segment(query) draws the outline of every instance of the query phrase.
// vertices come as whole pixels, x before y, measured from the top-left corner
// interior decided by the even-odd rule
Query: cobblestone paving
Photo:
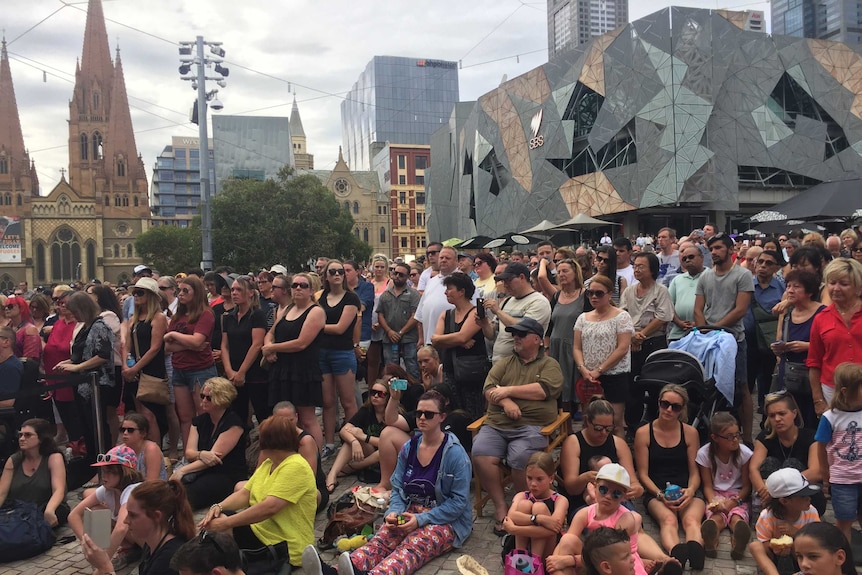
[[[492,575],[502,573],[500,554],[500,538],[493,534],[493,506],[489,502],[485,509],[485,516],[474,520],[473,532],[463,547],[433,561],[418,571],[418,575],[455,575],[459,573],[455,560],[463,554],[469,554],[486,567]],[[0,565],[0,575],[92,575],[92,569],[82,556],[77,541],[63,545],[57,545],[44,554],[29,560]],[[753,575],[757,572],[755,563],[748,555],[742,561],[735,561],[730,558],[729,532],[725,530],[721,535],[717,559],[707,558],[703,575]],[[644,529],[658,541],[659,536],[657,523],[645,515]],[[316,537],[321,535],[326,522],[325,513],[321,513],[316,520]],[[357,483],[343,480],[334,495],[333,500]],[[69,494],[70,505],[74,506],[79,500],[79,490]],[[336,554],[331,551],[322,553],[324,560],[334,562]],[[58,531],[58,537],[72,534],[70,529],[64,528]],[[119,575],[136,574],[137,569],[125,569]],[[831,505],[825,519],[832,520]],[[636,507],[643,515],[643,508],[639,500]],[[196,513],[196,519],[202,518],[203,513]]]

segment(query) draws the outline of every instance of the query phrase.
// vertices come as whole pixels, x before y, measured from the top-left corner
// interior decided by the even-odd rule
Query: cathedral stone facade
[[[142,159],[137,152],[119,50],[112,62],[101,1],[89,0],[82,56],[77,66],[75,87],[69,105],[68,137],[69,169],[64,170],[60,181],[47,196],[40,196],[34,161],[30,158],[24,143],[8,58],[4,40],[0,60],[0,225],[0,290],[10,289],[20,281],[26,281],[32,286],[95,279],[118,283],[129,278],[133,267],[140,262],[134,248],[134,238],[148,229],[149,213],[146,176]]]

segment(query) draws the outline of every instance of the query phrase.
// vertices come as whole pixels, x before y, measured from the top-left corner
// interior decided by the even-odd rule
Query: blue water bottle
[[[675,501],[681,498],[683,494],[680,486],[667,482],[664,496],[666,500],[671,501]]]
[[[126,360],[126,366],[130,368],[134,366],[136,362],[132,354],[130,353],[129,353]]]

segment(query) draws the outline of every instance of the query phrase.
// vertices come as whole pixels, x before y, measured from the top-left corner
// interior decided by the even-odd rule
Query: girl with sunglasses
[[[470,458],[454,434],[443,430],[447,416],[447,402],[441,394],[431,390],[420,397],[416,412],[419,432],[400,451],[396,469],[392,476],[392,490],[390,506],[385,516],[383,525],[369,542],[351,553],[344,552],[338,559],[338,575],[364,572],[368,575],[387,575],[393,573],[412,575],[430,561],[454,548],[461,548],[472,530],[472,512],[469,499],[472,470]],[[335,569],[322,563],[313,545],[308,545],[302,555],[303,571],[309,575],[335,575]]]
[[[615,304],[619,304],[621,295],[628,286],[626,279],[621,275],[617,273],[617,257],[613,246],[601,246],[596,250],[595,261],[595,265],[596,275],[602,275],[610,279],[612,284],[612,292],[611,299]],[[585,281],[585,289],[589,289],[592,277]]]
[[[323,290],[319,303],[325,313],[326,321],[320,341],[319,358],[320,370],[323,375],[323,418],[325,438],[325,444],[322,451],[322,457],[326,459],[335,453],[334,441],[337,419],[336,395],[340,398],[345,420],[349,420],[357,413],[357,408],[354,389],[357,366],[358,334],[354,334],[354,328],[359,318],[359,311],[362,305],[359,298],[346,282],[344,265],[338,260],[330,260],[324,268],[322,277]],[[373,375],[368,378],[374,382]]]
[[[335,460],[327,476],[326,489],[331,495],[337,487],[339,477],[368,468],[379,463],[380,433],[386,425],[385,411],[390,397],[387,383],[381,380],[376,382],[370,387],[368,399],[352,418],[342,428],[339,433],[342,443]],[[393,425],[406,433],[409,429],[405,418],[399,414]]]
[[[701,443],[697,430],[687,423],[688,393],[681,385],[669,384],[663,387],[658,395],[659,415],[656,419],[638,429],[635,436],[634,450],[639,478],[645,490],[644,506],[660,526],[661,543],[665,550],[683,565],[689,560],[692,570],[702,570],[706,561],[701,532],[701,521],[704,516],[705,504],[697,495],[701,482],[700,473],[695,459]],[[680,487],[679,497],[665,497],[665,491],[668,483]],[[681,543],[678,531],[679,523],[684,527],[687,543]]]
[[[137,464],[136,468],[141,474],[145,480],[167,479],[167,472],[163,455],[159,445],[147,439],[149,424],[146,417],[141,414],[132,412],[126,414],[119,428],[122,442],[136,452]]]
[[[323,444],[322,431],[314,410],[323,405],[322,382],[323,378],[319,363],[319,346],[326,319],[325,313],[314,299],[310,274],[300,273],[293,276],[292,283],[288,285],[286,277],[275,277],[276,292],[283,292],[282,286],[289,287],[292,295],[292,300],[284,309],[280,307],[275,323],[265,336],[261,352],[269,365],[268,404],[274,405],[281,401],[290,401],[296,408],[300,427],[312,435],[319,446]]]
[[[630,347],[634,330],[632,319],[629,313],[615,306],[610,296],[613,286],[609,278],[602,275],[593,276],[589,289],[584,292],[594,310],[579,315],[574,325],[574,337],[573,354],[578,375],[591,383],[601,384],[605,397],[614,407],[614,417],[615,433],[624,437],[624,420],[625,404],[629,389],[629,375],[631,363]]]
[[[717,556],[719,534],[726,527],[731,531],[731,557],[735,560],[743,559],[751,534],[749,526],[749,510],[746,502],[752,492],[749,471],[749,462],[753,452],[741,442],[740,428],[735,418],[729,412],[718,412],[710,419],[710,442],[699,449],[696,458],[702,481],[704,497],[709,502],[706,512],[706,518],[701,527],[706,555],[713,558]]]

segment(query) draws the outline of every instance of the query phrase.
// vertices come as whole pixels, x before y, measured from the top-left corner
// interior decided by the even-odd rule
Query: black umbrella
[[[478,235],[467,239],[453,247],[459,248],[470,249],[478,249],[482,247],[493,239],[492,237],[482,235]]]
[[[506,233],[490,241],[483,246],[485,248],[495,248],[505,246],[523,245],[536,244],[544,240],[544,238],[517,233]]]
[[[832,218],[852,219],[862,216],[862,180],[858,179],[826,182],[814,186],[792,198],[778,204],[751,217],[749,221],[755,223],[782,220],[806,220]]]

